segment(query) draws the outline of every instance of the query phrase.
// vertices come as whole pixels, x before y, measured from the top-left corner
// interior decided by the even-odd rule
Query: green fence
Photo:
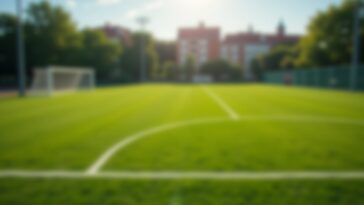
[[[350,66],[343,66],[341,67],[312,68],[310,69],[299,69],[288,71],[272,71],[264,73],[263,78],[264,82],[268,83],[279,84],[290,84],[300,86],[308,86],[324,88],[350,89],[351,85],[351,71]],[[357,81],[357,90],[364,90],[364,66],[360,66],[356,77]]]

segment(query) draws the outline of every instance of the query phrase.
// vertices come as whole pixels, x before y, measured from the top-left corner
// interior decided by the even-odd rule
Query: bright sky
[[[207,25],[219,26],[224,34],[237,32],[247,30],[248,26],[252,25],[256,31],[265,32],[275,32],[276,27],[280,19],[283,19],[286,24],[289,33],[304,33],[309,20],[317,11],[325,9],[331,4],[338,4],[342,0],[49,0],[51,3],[61,5],[71,12],[73,18],[81,28],[86,27],[98,26],[107,22],[124,26],[134,30],[139,28],[134,18],[143,15],[150,19],[147,29],[152,32],[157,38],[169,40],[176,38],[178,28],[185,26],[195,26],[202,20]],[[15,12],[15,0],[0,0],[0,11]],[[23,0],[24,5],[25,4],[42,0]]]

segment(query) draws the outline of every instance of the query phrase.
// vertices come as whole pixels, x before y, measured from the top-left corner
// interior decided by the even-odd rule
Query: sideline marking
[[[216,94],[211,90],[205,86],[202,86],[202,87],[206,93],[211,98],[225,111],[232,120],[237,120],[239,119],[239,115],[225,102]]]
[[[134,142],[150,135],[169,130],[182,127],[201,124],[215,123],[224,122],[232,120],[228,118],[208,118],[206,119],[199,119],[173,123],[151,128],[147,130],[142,131],[130,136],[124,138],[120,141],[109,148],[86,170],[86,174],[91,175],[96,175],[99,171],[114,154],[119,151],[123,149],[129,145]],[[364,121],[360,120],[340,118],[325,117],[313,116],[305,116],[283,115],[261,116],[245,116],[241,118],[232,121],[283,121],[304,122],[327,123],[350,124],[364,126]]]
[[[150,171],[137,171],[133,172],[127,171],[114,172],[110,171],[106,172],[101,172],[90,175],[81,171],[36,171],[14,170],[2,170],[0,173],[0,178],[54,178],[75,179],[92,178],[115,179],[152,180],[186,180],[190,179],[197,180],[281,180],[304,179],[314,180],[339,179],[364,179],[364,171],[266,171],[244,172],[224,172],[202,171],[187,171],[183,172],[173,171],[158,171],[154,172]]]

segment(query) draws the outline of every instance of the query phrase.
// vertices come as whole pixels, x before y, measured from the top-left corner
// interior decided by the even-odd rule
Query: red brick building
[[[251,29],[247,32],[245,32],[229,35],[226,36],[221,45],[221,57],[224,59],[241,66],[244,70],[245,77],[248,79],[252,79],[251,64],[252,60],[257,56],[261,54],[267,53],[273,47],[277,45],[284,44],[294,44],[298,42],[301,36],[295,35],[287,35],[286,33],[284,24],[282,22],[278,25],[276,34],[263,34],[255,32]]]
[[[206,27],[202,22],[198,27],[184,28],[179,29],[178,33],[177,50],[177,61],[180,66],[184,65],[189,56],[193,57],[195,61],[197,66],[199,66],[208,61],[220,58],[220,29],[217,27]]]

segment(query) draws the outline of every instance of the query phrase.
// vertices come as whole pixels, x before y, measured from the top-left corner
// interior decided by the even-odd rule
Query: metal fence
[[[263,78],[264,82],[268,83],[279,84],[288,84],[300,86],[308,86],[324,88],[351,89],[351,71],[350,66],[342,66],[340,67],[311,68],[309,69],[298,69],[287,71],[271,71],[263,73]],[[364,66],[360,66],[356,77],[357,81],[356,88],[359,90],[364,90]]]

